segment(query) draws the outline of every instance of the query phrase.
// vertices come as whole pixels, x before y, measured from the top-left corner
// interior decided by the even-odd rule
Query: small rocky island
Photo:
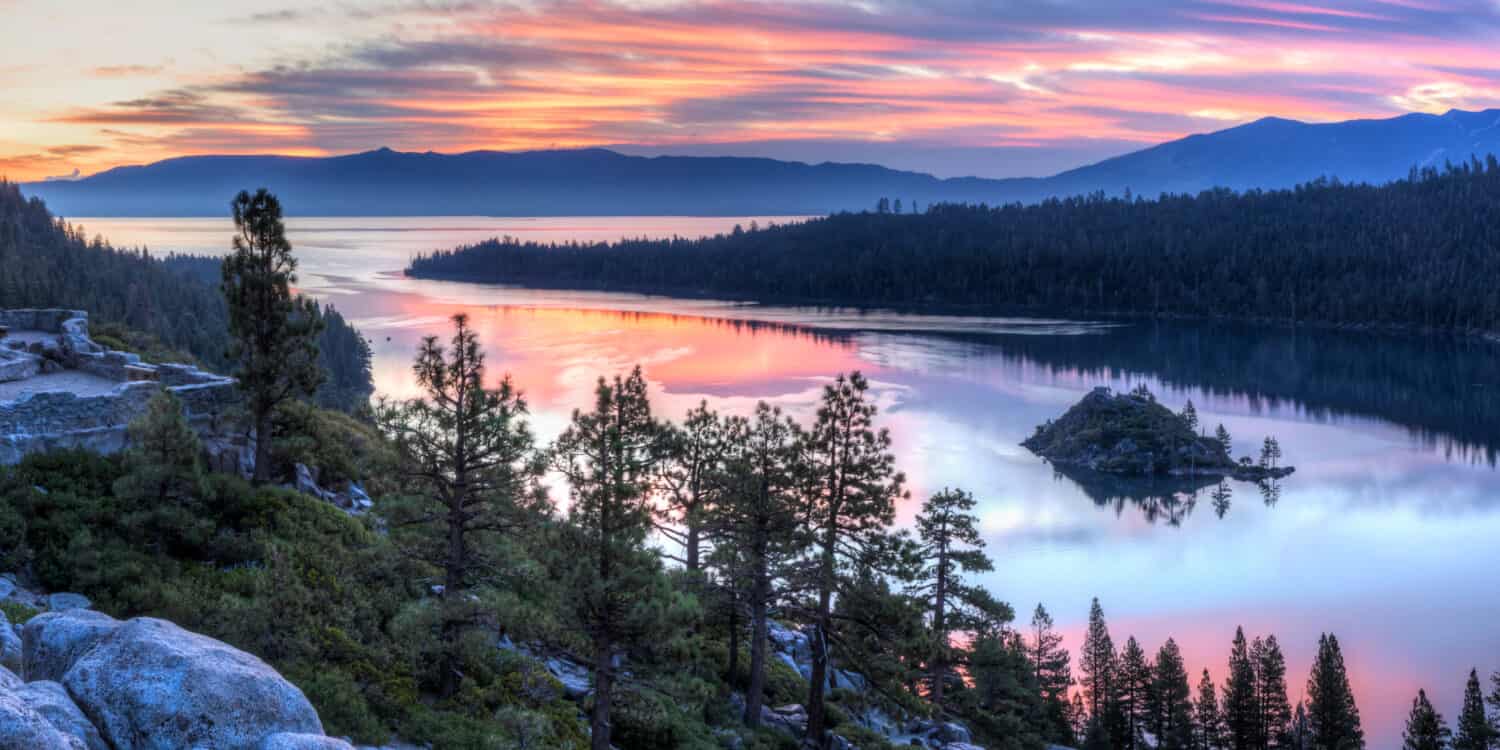
[[[1170,411],[1143,388],[1127,394],[1116,394],[1108,387],[1098,387],[1058,418],[1041,425],[1022,445],[1055,465],[1085,468],[1106,474],[1133,477],[1203,475],[1231,477],[1238,480],[1259,482],[1281,478],[1294,472],[1294,467],[1276,465],[1276,455],[1267,455],[1258,463],[1247,457],[1233,460],[1226,440],[1196,433],[1192,417]]]

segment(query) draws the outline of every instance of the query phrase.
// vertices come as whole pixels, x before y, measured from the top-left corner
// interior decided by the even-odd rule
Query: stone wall
[[[103,349],[87,337],[87,315],[80,311],[56,310],[0,310],[0,325],[11,329],[59,333],[58,351],[47,351],[45,359],[118,383],[109,393],[82,396],[68,391],[43,391],[11,401],[0,401],[0,464],[14,464],[30,453],[55,449],[81,447],[109,454],[124,448],[128,424],[145,411],[146,405],[158,390],[165,388],[181,399],[186,417],[210,447],[211,458],[238,465],[246,452],[243,430],[236,430],[232,418],[240,399],[234,379],[179,364],[151,364],[130,353]],[[221,469],[244,471],[242,466],[225,464]]]

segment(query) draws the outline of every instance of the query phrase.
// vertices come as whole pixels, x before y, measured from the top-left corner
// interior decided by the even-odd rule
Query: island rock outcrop
[[[1293,472],[1293,467],[1265,466],[1245,459],[1234,461],[1227,447],[1215,438],[1195,433],[1187,418],[1168,409],[1143,390],[1118,395],[1106,387],[1097,387],[1058,418],[1042,425],[1021,445],[1058,466],[1086,468],[1101,473],[1135,477],[1177,475],[1229,476],[1250,482],[1281,478]]]

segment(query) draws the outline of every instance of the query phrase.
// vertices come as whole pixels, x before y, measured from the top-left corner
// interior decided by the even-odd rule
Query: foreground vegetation
[[[1214,317],[1493,333],[1500,329],[1500,305],[1488,281],[1500,273],[1500,162],[1492,158],[1447,168],[1414,170],[1409,178],[1381,187],[1319,182],[1288,190],[1236,192],[1221,190],[1149,200],[1092,196],[1004,206],[930,205],[921,214],[892,211],[838,215],[797,224],[701,239],[633,240],[610,244],[540,245],[501,238],[415,258],[407,271],[415,276],[555,287],[597,288],[846,304],[968,306],[1056,314],[1133,314]]]

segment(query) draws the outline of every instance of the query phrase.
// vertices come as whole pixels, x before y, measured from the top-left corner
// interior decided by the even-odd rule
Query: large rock
[[[0,666],[0,693],[9,692],[25,684],[22,679],[6,667]]]
[[[11,750],[87,750],[86,746],[78,739],[60,731],[41,714],[29,706],[20,696],[13,692],[0,691],[0,748]]]
[[[189,632],[165,620],[138,617],[107,633],[63,675],[62,683],[115,750],[160,749],[205,747],[220,750],[256,750],[268,736],[280,733],[323,735],[321,721],[303,693],[258,658],[210,638]]]
[[[259,750],[353,750],[353,746],[341,739],[333,738],[317,734],[303,734],[280,732],[265,737],[259,746]]]
[[[75,593],[61,592],[50,594],[47,598],[49,611],[64,611],[76,609],[92,609],[92,602],[85,596]]]
[[[72,700],[61,684],[51,681],[36,681],[24,685],[15,692],[28,706],[41,715],[59,731],[76,739],[89,750],[110,750],[96,729]]]
[[[21,639],[3,611],[0,611],[0,666],[15,672],[20,672],[23,668],[23,647]]]
[[[44,680],[59,681],[75,662],[103,638],[122,626],[120,622],[104,614],[90,610],[76,609],[59,612],[43,613],[32,618],[27,622],[23,632],[23,676],[27,681]]]

